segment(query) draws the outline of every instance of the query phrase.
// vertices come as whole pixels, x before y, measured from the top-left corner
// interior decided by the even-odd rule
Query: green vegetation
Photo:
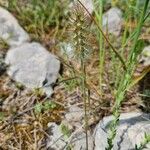
[[[42,111],[52,110],[56,108],[57,106],[57,104],[55,102],[51,101],[45,101],[43,104],[41,103],[36,104],[34,108],[35,112],[35,113],[40,114],[38,113],[42,113]]]
[[[20,130],[21,127],[16,127],[12,122],[21,116],[23,119],[27,116],[27,120],[38,121],[40,132],[42,127],[45,131],[48,122],[53,121],[59,122],[62,118],[61,116],[66,106],[66,100],[71,100],[75,103],[79,103],[84,110],[84,127],[86,134],[86,148],[88,149],[88,131],[92,125],[95,125],[96,117],[100,120],[104,116],[113,114],[114,118],[110,125],[108,140],[108,146],[106,150],[113,150],[113,142],[117,132],[117,127],[119,123],[119,119],[121,112],[125,112],[124,107],[130,107],[123,102],[132,104],[131,98],[135,96],[135,90],[141,97],[141,102],[143,106],[142,97],[150,98],[150,89],[145,89],[142,94],[137,85],[150,71],[149,66],[143,69],[138,77],[135,76],[139,63],[138,61],[143,49],[150,42],[146,39],[149,39],[150,11],[150,0],[93,0],[94,6],[94,10],[93,14],[90,14],[86,7],[78,0],[78,3],[73,10],[69,10],[69,0],[64,0],[64,3],[60,0],[29,0],[25,1],[21,0],[8,0],[8,6],[4,6],[16,16],[23,27],[28,31],[32,38],[40,41],[53,53],[57,54],[63,66],[61,74],[55,86],[57,90],[52,97],[52,101],[46,99],[42,89],[36,89],[29,94],[26,94],[23,100],[27,100],[28,95],[32,98],[28,100],[29,105],[21,103],[19,108],[18,104],[15,108],[15,110],[20,111],[19,115],[14,117],[9,110],[5,109],[4,112],[0,112],[0,123],[8,122],[11,127],[7,126],[10,131],[13,127],[19,138],[14,140],[11,136],[10,141],[15,143],[16,146],[20,142],[16,141],[21,137],[20,133],[24,135],[23,140],[27,140],[29,144],[32,143],[33,135],[31,134],[28,135],[29,129],[25,130]],[[123,28],[119,36],[112,35],[103,31],[103,14],[111,7],[119,7],[123,12]],[[69,42],[73,44],[74,50],[72,59],[61,54],[59,50],[59,42]],[[140,146],[135,145],[135,150],[142,150],[146,144],[150,142],[150,136],[146,134]],[[66,138],[70,138],[71,132],[63,123],[60,126],[62,132]],[[0,40],[0,49],[7,49],[8,47],[4,41]],[[16,87],[20,92],[24,90],[23,86],[18,83],[17,82]],[[137,110],[141,104],[137,102],[135,106],[135,99],[133,105]],[[14,100],[19,94],[14,89]],[[38,139],[42,138],[46,135],[39,133]],[[11,91],[10,90],[2,92],[10,95]],[[54,101],[56,101],[62,105],[63,109]],[[67,149],[73,149],[70,145]],[[35,132],[32,126],[32,133]],[[95,121],[91,123],[91,118]],[[148,34],[148,38],[144,39]],[[54,111],[53,115],[50,114]],[[128,110],[129,112],[132,108]]]
[[[25,2],[21,0],[9,0],[8,7],[9,10],[16,13],[16,14],[18,18],[21,22],[23,26],[24,26],[26,30],[34,35],[33,37],[39,40],[41,40],[40,37],[41,36],[49,32],[51,28],[55,27],[56,30],[54,31],[53,36],[54,36],[57,34],[58,30],[61,25],[62,21],[60,21],[66,14],[65,10],[67,9],[68,4],[68,0],[64,0],[64,4],[62,6],[60,0],[46,0],[42,1],[38,0],[33,0]]]
[[[131,50],[127,60],[127,70],[122,77],[121,81],[117,90],[115,98],[115,104],[113,110],[113,114],[115,118],[112,123],[110,129],[111,132],[109,137],[108,140],[109,145],[107,149],[110,150],[113,148],[113,141],[116,135],[117,126],[119,121],[120,112],[119,111],[122,103],[124,99],[126,90],[132,79],[133,74],[135,69],[135,67],[137,63],[137,58],[138,56],[141,52],[141,47],[139,47],[140,42],[139,41],[138,39],[144,22],[144,19],[146,15],[149,2],[149,0],[147,0],[143,9],[143,11],[141,15],[140,20],[136,29],[135,29],[136,34],[135,34],[133,42],[133,47],[132,45]]]

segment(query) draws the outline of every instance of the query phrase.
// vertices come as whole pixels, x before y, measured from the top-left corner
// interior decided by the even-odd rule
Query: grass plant
[[[86,31],[87,25],[85,24],[86,20],[86,16],[84,16],[84,12],[85,13],[81,6],[77,5],[75,9],[75,14],[74,12],[75,18],[73,19],[74,31],[74,38],[73,40],[75,48],[75,55],[74,53],[76,59],[80,62],[81,70],[81,74],[80,79],[81,81],[80,86],[83,97],[84,107],[84,117],[85,123],[86,141],[86,149],[88,150],[88,120],[87,107],[88,99],[87,95],[86,78],[86,68],[85,63],[88,52],[86,41]]]
[[[137,63],[137,59],[139,55],[141,52],[138,46],[139,38],[140,33],[143,25],[144,19],[146,15],[149,2],[149,0],[146,0],[145,3],[143,11],[141,15],[140,20],[136,29],[136,34],[135,34],[132,47],[128,57],[127,64],[127,70],[122,77],[121,81],[117,90],[117,92],[115,98],[115,105],[113,109],[114,120],[112,122],[110,126],[110,133],[108,139],[108,145],[107,150],[111,150],[113,147],[113,141],[116,135],[117,130],[117,126],[119,122],[120,112],[120,108],[122,103],[124,99],[127,88],[130,83],[132,79],[132,76],[135,70],[135,67]]]
[[[149,0],[144,0],[144,4],[137,0],[125,0],[121,1],[117,0],[113,0],[110,2],[112,7],[124,4],[126,5],[120,6],[125,13],[124,17],[125,19],[124,30],[122,34],[120,47],[116,48],[114,45],[116,41],[111,42],[112,37],[104,33],[103,28],[103,13],[106,8],[105,5],[108,2],[104,0],[95,0],[96,7],[95,8],[94,15],[90,13],[80,0],[77,0],[79,5],[75,6],[75,11],[69,16],[72,22],[72,26],[73,32],[72,31],[74,50],[74,58],[66,63],[67,59],[62,58],[61,62],[66,65],[65,68],[69,73],[69,75],[67,73],[62,75],[56,85],[57,87],[61,83],[65,83],[63,86],[65,93],[66,91],[71,93],[76,88],[80,89],[81,93],[81,99],[83,100],[84,116],[84,124],[86,135],[86,150],[89,150],[88,140],[89,120],[91,119],[89,116],[91,107],[94,111],[94,115],[97,115],[97,107],[89,105],[91,98],[95,93],[91,96],[89,93],[93,90],[92,84],[90,84],[87,70],[89,62],[87,61],[89,57],[91,62],[93,58],[90,58],[91,50],[89,46],[88,36],[89,24],[87,20],[89,16],[96,27],[96,32],[98,35],[98,48],[99,54],[98,58],[99,64],[98,66],[99,78],[98,90],[100,94],[98,98],[101,102],[98,107],[102,110],[101,107],[105,106],[105,109],[109,109],[108,111],[112,110],[114,118],[110,125],[108,139],[107,138],[108,146],[104,149],[108,150],[112,150],[114,145],[113,143],[116,136],[122,104],[124,102],[127,91],[147,74],[150,69],[146,68],[138,78],[133,78],[134,73],[142,50],[143,42],[140,38],[140,34],[143,28],[144,24],[149,18],[150,14],[149,9]],[[38,39],[47,37],[52,38],[50,32],[54,32],[52,34],[53,38],[61,31],[66,32],[63,28],[69,19],[65,21],[65,18],[68,6],[69,0],[64,0],[63,5],[61,0],[34,0],[28,1],[21,7],[22,1],[20,0],[8,0],[9,2],[8,9],[14,13],[21,22],[22,25],[32,34]],[[12,116],[13,121],[21,116],[27,115],[32,120],[39,120],[40,127],[45,127],[49,121],[58,121],[60,111],[62,116],[62,108],[58,107],[57,103],[50,101],[45,101],[41,102],[43,98],[43,92],[36,88],[32,96],[28,102],[32,101],[30,105],[25,104],[20,113],[15,117]],[[105,93],[102,86],[105,81],[105,71],[106,73],[105,63],[110,63],[114,67],[110,67],[112,73],[108,76],[113,76],[109,81],[108,85],[111,97],[107,105],[102,100],[109,92]],[[145,134],[145,137],[140,145],[135,145],[135,150],[140,150],[144,148],[146,144],[150,142],[150,136]],[[68,128],[62,124],[61,129],[66,138],[72,136]],[[10,120],[11,117],[5,118],[7,116],[0,112],[0,122]],[[61,103],[64,103],[64,96],[57,95],[54,99],[60,99]],[[0,39],[0,42],[2,49],[7,48],[6,43]],[[78,68],[73,67],[71,61],[76,61]],[[111,59],[109,62],[105,62],[108,54]],[[144,6],[142,10],[138,10],[139,5]],[[145,96],[149,97],[149,91],[146,91]],[[26,144],[19,139],[19,143],[16,138],[17,144],[23,142],[21,143]],[[18,84],[17,87],[21,91],[22,87]],[[32,135],[28,135],[29,139],[33,139]],[[72,145],[68,145],[68,149],[72,149]],[[28,142],[27,147],[29,148],[31,142]],[[19,136],[21,136],[22,131],[19,131]],[[110,87],[111,82],[115,83]],[[42,124],[43,120],[47,123]],[[54,112],[54,115],[48,115]],[[35,137],[35,146],[37,142]],[[135,27],[131,27],[133,23]],[[70,76],[71,77],[66,79],[66,77]],[[113,109],[111,104],[114,104]],[[71,141],[67,142],[70,144]],[[45,117],[49,116],[49,118]]]
[[[56,35],[58,30],[61,25],[61,21],[65,16],[65,11],[68,6],[68,0],[64,0],[64,4],[62,6],[60,0],[46,0],[42,1],[38,0],[33,0],[25,2],[21,0],[17,1],[18,0],[9,0],[9,2],[8,9],[12,11],[13,12],[14,10],[16,14],[17,12],[17,16],[22,24],[26,29],[29,32],[33,34],[35,38],[39,39],[39,36],[43,36],[48,33],[50,28],[54,28],[54,26],[56,30],[54,31],[57,32],[52,34],[55,35]]]

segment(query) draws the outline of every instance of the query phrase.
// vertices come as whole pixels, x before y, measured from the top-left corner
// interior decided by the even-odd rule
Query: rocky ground
[[[8,11],[4,6],[0,8],[0,66],[0,149],[9,150],[43,150],[47,149],[52,150],[66,150],[64,149],[82,150],[86,150],[86,138],[84,118],[84,107],[82,94],[74,75],[74,71],[80,75],[80,64],[74,60],[74,51],[72,43],[67,40],[62,40],[56,36],[52,36],[55,32],[50,32],[38,38],[27,30],[22,24],[15,13]],[[150,50],[149,41],[150,43],[149,31],[144,26],[141,38],[145,40],[147,44],[139,61],[139,65],[135,74],[136,79],[141,74],[145,76],[141,82],[126,93],[127,95],[122,105],[121,110],[122,114],[114,147],[115,150],[123,150],[134,149],[135,144],[140,144],[144,137],[144,133],[150,133],[150,126],[149,122],[150,118],[149,111],[150,106],[148,96],[143,99],[141,92],[146,89],[148,94],[149,86],[149,77],[148,70],[150,63]],[[106,52],[107,58],[106,57],[105,80],[103,87],[104,94],[102,97],[99,91],[98,81],[99,77],[98,62],[99,62],[97,40],[91,40],[93,52],[87,59],[87,88],[89,92],[89,97],[90,105],[88,108],[88,122],[89,126],[88,133],[88,140],[89,150],[104,150],[107,145],[106,140],[108,135],[107,131],[107,127],[112,118],[107,116],[111,115],[114,102],[114,91],[112,91],[113,81],[110,81],[110,74],[114,75],[108,68],[112,67],[110,63],[109,51]],[[107,10],[103,17],[103,29],[108,32],[117,37],[115,43],[120,41],[120,35],[123,29],[124,21],[122,15],[122,11],[115,7]],[[91,2],[83,1],[91,14],[94,8]],[[150,145],[147,145],[146,150],[150,149]],[[61,30],[62,37],[66,35]],[[115,45],[116,49],[120,45]]]

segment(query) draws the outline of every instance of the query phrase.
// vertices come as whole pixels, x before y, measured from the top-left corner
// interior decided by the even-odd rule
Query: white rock
[[[71,143],[72,147],[73,145],[73,150],[87,150],[86,147],[86,135],[84,131],[81,132],[76,134],[73,139]],[[91,134],[88,132],[88,150],[93,150],[94,146],[94,140]]]
[[[5,41],[6,41],[9,46],[14,47],[15,47],[29,41],[30,40],[29,36],[25,31],[19,24],[17,20],[10,14],[12,13],[10,13],[6,10],[4,8],[0,7],[0,38],[1,38]]]
[[[120,34],[122,26],[123,19],[122,18],[122,13],[120,9],[116,8],[112,8],[106,12],[103,16],[103,27],[104,31],[107,31],[108,29],[108,32],[116,36],[118,36]]]
[[[81,3],[86,7],[90,14],[91,13],[92,14],[94,10],[94,6],[92,0],[80,0]],[[74,7],[77,3],[78,4],[80,5],[77,0],[74,0],[75,3],[71,3],[70,6],[70,8],[74,8]],[[74,4],[75,4],[75,5],[74,5]]]
[[[145,133],[150,134],[150,114],[134,113],[123,113],[122,115],[121,113],[119,125],[117,129],[117,133],[116,137],[114,141],[114,145],[113,149],[116,150],[124,150],[135,149],[135,144],[139,145],[144,139],[144,135]],[[97,126],[95,130],[94,136],[95,138],[95,149],[93,150],[105,150],[108,144],[107,143],[107,138],[108,134],[107,133],[110,122],[113,118],[112,116],[108,116],[110,117],[105,117]],[[145,150],[149,150],[150,148],[150,144],[147,144],[147,148],[143,149]]]
[[[84,114],[83,109],[80,108],[76,106],[72,106],[69,108],[69,112],[66,113],[65,117],[67,121],[73,123],[74,124],[76,122],[80,122],[81,120],[84,116]]]
[[[141,57],[140,62],[143,62],[144,66],[149,66],[150,64],[150,46],[148,46],[143,49]]]
[[[92,0],[80,0],[87,9],[89,12],[89,13],[93,13],[94,9],[94,6]]]
[[[70,59],[74,57],[74,47],[71,43],[67,43],[64,42],[60,43],[60,46],[61,54],[66,56],[68,56],[66,57]]]
[[[82,128],[79,132],[74,131],[70,137],[65,137],[61,131],[60,126],[55,123],[48,123],[48,128],[49,126],[48,133],[50,138],[48,139],[47,140],[47,147],[48,149],[59,150],[67,150],[66,147],[70,145],[72,148],[73,146],[73,150],[86,150],[86,135],[84,131],[83,130]],[[89,150],[93,150],[94,144],[92,135],[88,132],[88,142]],[[76,133],[76,134],[73,133],[77,132]],[[68,141],[69,143],[69,144],[67,143]],[[71,137],[73,138],[70,138]]]
[[[27,43],[20,46],[16,48],[13,48],[9,50],[6,56],[5,62],[9,65],[8,74],[13,79],[18,82],[19,82],[27,87],[32,89],[35,88],[43,88],[43,89],[47,94],[49,97],[52,93],[52,84],[55,83],[58,77],[58,73],[60,68],[60,63],[58,59],[53,55],[46,50],[43,46],[38,43],[32,42],[34,43]]]
[[[48,123],[49,130],[48,133],[50,138],[48,139],[47,140],[47,149],[60,150],[61,150],[65,147],[66,143],[65,139],[64,138],[63,133],[61,131],[60,126],[55,123]]]

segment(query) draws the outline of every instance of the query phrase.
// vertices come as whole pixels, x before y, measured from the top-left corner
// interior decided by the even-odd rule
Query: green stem
[[[127,70],[122,78],[122,80],[119,85],[119,87],[116,94],[116,98],[115,105],[113,111],[114,120],[111,122],[110,129],[110,133],[108,137],[108,148],[107,146],[106,150],[111,150],[113,147],[113,141],[116,135],[117,127],[117,126],[119,122],[120,113],[119,111],[125,95],[127,88],[130,83],[132,76],[133,70],[134,72],[134,67],[136,62],[136,58],[139,56],[137,55],[138,51],[136,49],[137,44],[140,33],[144,22],[144,20],[148,6],[149,0],[146,0],[144,8],[138,25],[136,34],[135,35],[132,50],[131,48],[131,52],[128,58],[128,66]]]
[[[88,14],[92,20],[93,20],[97,27],[99,31],[103,36],[103,37],[109,45],[118,58],[121,62],[124,69],[124,70],[128,69],[126,67],[126,63],[125,62],[121,56],[114,47],[109,40],[105,34],[102,29],[99,25],[99,24],[96,20],[89,12],[87,9],[80,0],[77,0],[80,4],[85,10]]]
[[[120,49],[121,54],[122,58],[124,57],[125,45],[125,44],[127,40],[127,38],[128,26],[125,26],[125,29],[123,35],[122,41],[122,45]],[[115,88],[117,88],[117,85],[118,87],[120,81],[118,80],[120,80],[120,76],[122,76],[121,72],[120,74],[121,67],[121,63],[119,63],[117,69],[115,81]],[[125,22],[127,23],[128,22],[128,18],[127,17]]]
[[[82,90],[81,88],[82,91],[84,104],[84,116],[85,124],[86,138],[86,150],[88,150],[88,123],[87,108],[87,103],[86,88],[86,73],[85,64],[84,59],[85,61],[84,54],[82,54],[81,59],[81,65],[82,77],[81,81],[82,79],[81,83],[82,82],[81,86]]]
[[[129,60],[133,59],[130,57],[132,57],[134,52],[135,52],[137,44],[138,39],[141,31],[142,25],[143,25],[145,16],[147,9],[149,1],[150,0],[146,0],[144,7],[144,9],[141,16],[140,21],[137,28],[137,33],[136,31],[135,37],[133,43],[134,43],[130,54],[129,56]]]
[[[99,69],[100,73],[99,78],[100,92],[102,95],[102,81],[103,77],[104,65],[104,55],[105,55],[103,47],[103,36],[101,32],[100,31],[99,38],[99,45],[100,49],[99,50],[99,54],[100,68]],[[98,19],[100,27],[102,28],[103,20],[102,22],[103,18],[102,20],[103,16],[103,0],[99,0],[99,6],[100,4],[99,11]]]

